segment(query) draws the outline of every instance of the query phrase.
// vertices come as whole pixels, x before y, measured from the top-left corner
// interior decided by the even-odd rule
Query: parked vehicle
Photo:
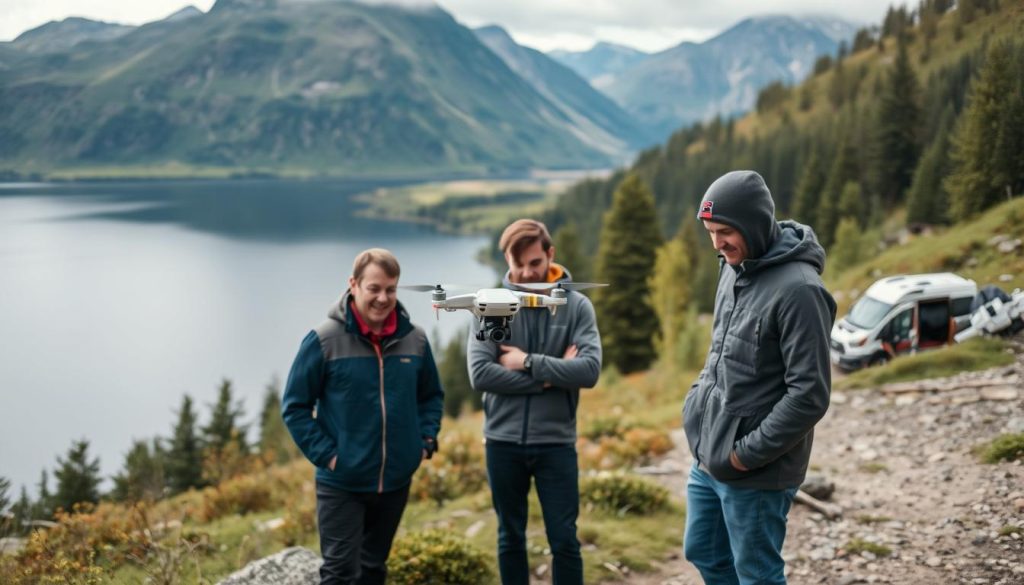
[[[831,335],[831,360],[844,371],[884,363],[898,355],[953,343],[956,334],[970,325],[971,303],[977,293],[977,286],[975,282],[952,273],[924,274],[892,276],[876,281],[854,305],[848,314],[834,324]]]

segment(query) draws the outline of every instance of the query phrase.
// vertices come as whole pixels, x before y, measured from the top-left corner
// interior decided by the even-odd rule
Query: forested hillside
[[[914,9],[890,9],[880,27],[861,29],[850,47],[842,46],[837,55],[819,58],[812,78],[794,88],[775,82],[760,91],[755,112],[736,120],[718,119],[676,131],[665,144],[641,153],[630,168],[621,170],[608,179],[583,181],[570,189],[545,218],[553,230],[568,228],[577,233],[583,258],[598,250],[605,210],[610,208],[613,193],[628,172],[637,174],[653,192],[661,234],[669,238],[680,231],[689,252],[689,278],[696,302],[702,311],[710,310],[718,269],[717,260],[693,220],[704,189],[722,173],[735,169],[755,169],[764,176],[776,200],[779,216],[811,224],[833,259],[829,270],[851,265],[872,254],[889,235],[882,229],[955,224],[1024,191],[1024,41],[1024,4],[992,0],[961,1],[955,10],[949,0],[924,0]]]

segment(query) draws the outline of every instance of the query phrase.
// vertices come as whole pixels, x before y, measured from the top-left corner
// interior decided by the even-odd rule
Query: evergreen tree
[[[10,486],[10,482],[7,478],[0,476],[0,537],[4,537],[14,532],[17,524],[17,518],[12,510],[9,514],[9,509],[11,502],[8,492]]]
[[[690,303],[690,294],[691,262],[683,234],[681,230],[675,237],[665,243],[657,249],[653,273],[649,279],[650,303],[658,318],[660,328],[655,339],[655,348],[663,359],[675,358],[677,345],[685,323],[687,307]]]
[[[165,465],[165,473],[168,485],[172,494],[182,492],[191,488],[203,486],[203,453],[201,441],[197,435],[196,426],[197,422],[192,400],[188,395],[184,395],[181,408],[178,413],[178,419],[173,429],[169,449],[166,456]]]
[[[949,193],[951,219],[959,220],[984,210],[1001,201],[1024,192],[1024,87],[1024,46],[1007,42],[995,44],[989,51],[984,65],[969,91],[968,103],[952,141],[952,172],[944,184]]]
[[[828,248],[832,245],[839,218],[839,199],[847,182],[856,180],[859,173],[855,153],[847,138],[840,138],[840,144],[829,171],[818,206],[817,223],[812,226],[824,247]]]
[[[53,518],[54,509],[53,496],[49,490],[48,479],[48,471],[42,469],[40,480],[38,484],[37,489],[39,495],[33,507],[31,515],[32,519],[49,520]]]
[[[261,455],[280,464],[286,463],[298,456],[299,451],[297,446],[289,433],[282,417],[280,397],[281,393],[280,384],[276,377],[267,385],[260,420],[259,447]]]
[[[595,292],[595,307],[601,328],[605,364],[614,366],[623,374],[646,368],[654,358],[653,337],[658,328],[657,317],[648,302],[648,279],[653,269],[656,251],[662,240],[659,231],[653,196],[645,184],[634,174],[630,172],[615,191],[611,207],[604,217],[597,259],[597,272],[599,280],[610,285]]]
[[[836,272],[840,272],[858,263],[863,260],[862,247],[863,242],[862,235],[862,228],[854,218],[846,217],[841,220],[837,228],[835,242],[829,252],[830,269]]]
[[[468,336],[468,332],[464,334],[457,334],[444,346],[438,366],[438,373],[444,393],[444,413],[453,418],[457,418],[461,412],[466,402],[474,403],[478,393],[471,387],[467,366],[467,347],[466,340]]]
[[[879,108],[874,140],[875,157],[872,166],[875,173],[875,189],[882,197],[885,204],[892,205],[902,200],[902,195],[910,183],[920,150],[919,139],[921,114],[919,104],[919,89],[917,79],[907,56],[906,43],[899,41],[896,59],[885,80],[879,102]]]
[[[211,416],[208,425],[202,428],[203,441],[207,449],[217,452],[224,450],[231,441],[237,441],[241,451],[246,452],[248,447],[245,438],[245,428],[240,426],[238,421],[243,417],[243,410],[241,402],[233,403],[232,385],[230,380],[224,379],[219,388],[217,402],[211,406]]]
[[[135,440],[130,450],[125,456],[124,468],[121,472],[113,477],[114,485],[112,495],[116,500],[125,502],[156,501],[163,497],[166,481],[164,474],[163,461],[164,455],[159,439],[154,439],[152,451],[145,440]]]
[[[950,106],[943,117],[940,127],[939,133],[923,154],[914,174],[908,194],[907,211],[907,223],[920,223],[933,224],[944,223],[948,221],[947,209],[948,195],[943,183],[944,177],[948,175],[950,167],[949,153],[950,145],[950,133],[953,123],[953,112]]]
[[[556,261],[566,267],[572,275],[575,281],[584,282],[591,282],[591,260],[583,254],[578,232],[575,224],[570,222],[559,228],[553,236],[553,245],[556,251]]]
[[[99,473],[100,466],[98,457],[90,461],[88,452],[89,442],[84,439],[73,442],[67,453],[66,459],[58,457],[55,473],[57,485],[53,501],[55,507],[63,508],[67,512],[73,511],[75,503],[98,503],[100,498],[99,487],[101,480]]]
[[[11,508],[11,513],[13,517],[14,525],[12,528],[13,533],[20,535],[26,533],[28,529],[28,524],[32,519],[33,505],[28,495],[26,487],[22,485],[19,499]]]
[[[797,184],[790,215],[794,220],[806,223],[812,222],[815,218],[818,204],[826,179],[825,169],[822,158],[818,153],[818,149],[813,149]]]
[[[840,220],[849,218],[854,220],[859,227],[864,227],[866,224],[866,207],[860,185],[854,181],[848,181],[844,186],[839,197],[838,208],[838,216]]]

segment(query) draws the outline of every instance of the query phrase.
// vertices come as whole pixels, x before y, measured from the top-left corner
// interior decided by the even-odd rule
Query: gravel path
[[[806,506],[794,505],[789,517],[789,532],[784,550],[791,585],[821,584],[850,585],[854,583],[1024,585],[1024,465],[1020,463],[981,464],[971,449],[1003,433],[1024,433],[1024,364],[1012,366],[931,383],[944,390],[909,391],[895,387],[835,394],[829,412],[817,428],[811,471],[836,486],[830,501],[844,509],[841,519],[830,520]],[[698,572],[683,559],[679,550],[653,573],[629,576],[623,583],[642,585],[688,585],[701,583]],[[677,495],[684,496],[686,472],[691,462],[681,428],[672,434],[677,447],[655,467],[656,477]],[[998,380],[998,389],[977,387]]]

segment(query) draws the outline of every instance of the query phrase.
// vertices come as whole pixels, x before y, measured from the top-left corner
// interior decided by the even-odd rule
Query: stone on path
[[[243,568],[220,581],[218,585],[316,585],[320,583],[319,570],[321,563],[321,557],[309,549],[301,547],[291,547],[268,557],[251,562]]]

